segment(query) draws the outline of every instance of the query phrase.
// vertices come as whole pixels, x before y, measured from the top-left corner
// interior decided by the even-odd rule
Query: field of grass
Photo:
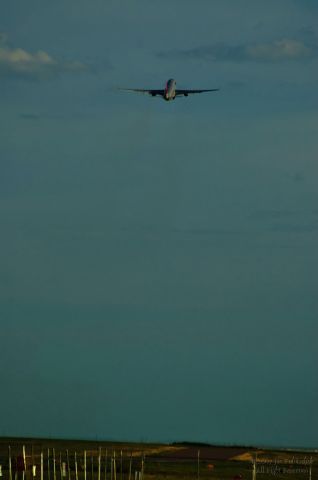
[[[318,452],[272,450],[243,447],[223,447],[184,443],[171,445],[70,440],[2,438],[0,442],[0,460],[2,480],[197,480],[253,480],[253,458],[257,458],[256,480],[309,480],[309,472],[311,463],[311,480],[318,480]],[[32,465],[36,465],[36,477],[32,473]],[[11,475],[9,465],[9,445],[11,458]],[[41,451],[43,467],[41,476]],[[86,456],[86,476],[85,473],[85,462],[84,451]],[[23,459],[23,445],[25,454]]]

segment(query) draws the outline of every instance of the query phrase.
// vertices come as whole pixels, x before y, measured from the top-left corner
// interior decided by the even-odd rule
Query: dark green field
[[[229,447],[187,443],[173,444],[150,444],[71,440],[31,439],[2,438],[0,442],[0,460],[2,480],[145,480],[180,480],[185,479],[202,480],[253,479],[253,458],[257,458],[256,469],[256,479],[261,480],[306,480],[310,478],[310,466],[311,468],[311,480],[318,480],[318,451],[271,450],[249,447]],[[10,474],[9,450],[11,454],[11,472]],[[84,452],[86,452],[86,476],[85,473],[85,461]],[[32,466],[36,466],[36,471],[32,473]],[[23,446],[25,446],[25,459],[23,455]],[[42,455],[42,474],[41,471],[41,451]]]

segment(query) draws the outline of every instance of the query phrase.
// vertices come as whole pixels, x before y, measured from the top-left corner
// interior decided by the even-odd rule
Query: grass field
[[[2,480],[136,480],[191,480],[223,480],[234,479],[253,480],[253,458],[257,458],[256,469],[256,479],[261,480],[309,480],[311,467],[311,480],[318,480],[318,451],[311,451],[270,450],[245,447],[225,447],[185,443],[168,445],[164,444],[128,443],[73,440],[31,439],[3,438],[0,442],[0,460]],[[36,465],[36,477],[32,475],[32,465]],[[11,458],[11,476],[9,465],[9,445]],[[41,475],[41,451],[43,466]],[[86,476],[85,473],[85,462],[84,451],[86,456]],[[23,445],[25,449],[25,460],[23,456]]]

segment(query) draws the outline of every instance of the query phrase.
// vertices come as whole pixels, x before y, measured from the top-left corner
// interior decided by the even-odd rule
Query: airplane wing
[[[119,90],[126,91],[141,93],[146,94],[153,96],[157,96],[158,95],[162,96],[164,95],[164,91],[163,89],[159,90],[147,89],[137,89],[123,88],[119,88]]]
[[[220,89],[216,88],[218,89],[208,89],[190,90],[180,89],[176,89],[176,96],[180,95],[181,96],[187,96],[190,94],[201,93],[206,92],[210,92],[219,91]]]

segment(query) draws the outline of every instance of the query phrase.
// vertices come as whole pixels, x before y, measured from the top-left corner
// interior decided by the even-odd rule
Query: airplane
[[[154,97],[158,96],[162,97],[165,101],[169,101],[173,100],[178,96],[183,96],[187,97],[190,94],[219,91],[219,88],[213,89],[200,89],[196,90],[182,89],[177,89],[175,80],[171,78],[167,81],[164,89],[142,89],[124,88],[120,88],[119,90],[135,92],[140,93],[147,94]]]

